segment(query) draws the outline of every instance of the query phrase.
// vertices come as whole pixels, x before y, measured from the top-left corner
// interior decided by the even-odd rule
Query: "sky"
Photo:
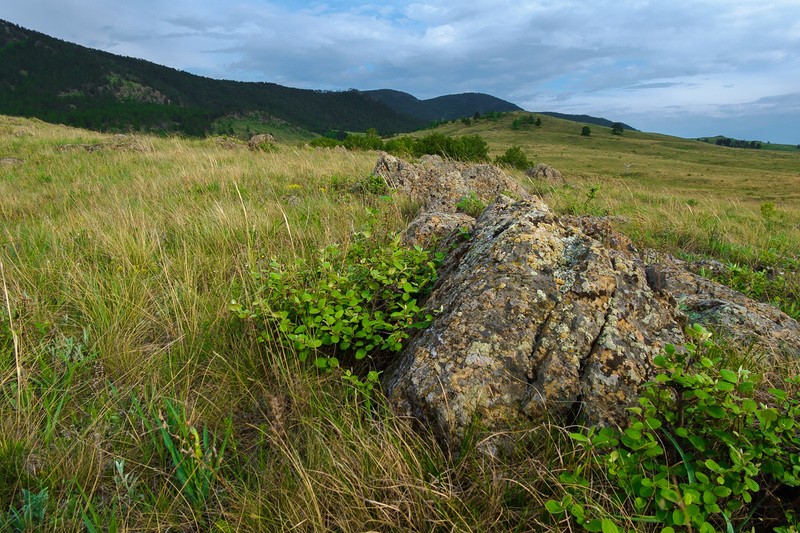
[[[800,0],[611,0],[541,0],[399,1],[333,0],[325,2],[296,2],[281,0],[133,0],[3,0],[0,18],[58,38],[121,55],[136,57],[204,76],[245,81],[266,81],[294,87],[332,90],[389,88],[408,92],[421,99],[462,92],[483,92],[502,98],[529,110],[593,115],[624,122],[638,129],[690,138],[720,134],[738,138],[800,145]]]

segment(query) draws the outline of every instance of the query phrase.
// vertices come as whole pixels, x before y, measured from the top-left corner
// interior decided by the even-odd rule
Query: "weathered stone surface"
[[[260,149],[264,145],[268,145],[272,144],[276,142],[275,138],[270,134],[258,134],[251,137],[248,141],[248,145],[250,149],[255,150]]]
[[[439,271],[440,278],[425,306],[436,314],[430,327],[418,333],[384,373],[384,387],[394,408],[433,429],[445,447],[456,452],[468,427],[475,420],[497,434],[527,428],[545,419],[578,420],[591,424],[623,424],[628,418],[625,408],[636,402],[642,384],[656,373],[651,361],[667,343],[682,344],[686,321],[700,321],[748,345],[753,343],[770,354],[800,356],[800,326],[785,314],[690,272],[680,262],[668,256],[639,253],[628,238],[612,230],[610,218],[555,216],[539,198],[530,195],[501,171],[488,165],[467,166],[433,157],[423,158],[417,166],[384,154],[374,169],[391,187],[417,198],[424,206],[403,237],[410,244],[428,244],[434,236],[451,251]],[[456,210],[455,203],[470,191],[491,204],[476,220]],[[504,437],[484,440],[489,451],[504,441]]]
[[[687,269],[686,263],[666,254],[651,251],[644,255],[651,268],[659,272],[664,284],[663,290],[678,301],[680,310],[687,315],[689,321],[703,324],[744,349],[754,347],[765,363],[774,363],[786,356],[795,358],[800,357],[800,323],[773,306],[755,301],[734,290],[696,274]]]
[[[467,214],[461,213],[434,211],[422,211],[407,227],[403,235],[403,242],[408,245],[418,245],[427,247],[435,242],[440,242],[456,231],[470,232],[475,223],[475,219]]]
[[[564,178],[560,171],[548,165],[540,163],[533,167],[526,170],[525,174],[533,180],[541,180],[546,182],[551,185],[560,185],[564,183]]]
[[[502,196],[480,216],[473,230],[473,237],[447,259],[441,271],[446,272],[427,303],[429,309],[441,310],[430,327],[411,341],[398,364],[387,371],[384,386],[397,410],[430,424],[447,447],[457,449],[465,429],[476,415],[488,429],[502,431],[531,425],[531,421],[580,413],[589,423],[608,423],[620,420],[641,383],[652,375],[651,359],[666,342],[680,342],[683,336],[667,299],[655,296],[645,281],[644,265],[626,246],[626,240],[592,226],[593,234],[579,225],[562,223],[537,197],[518,200]],[[603,243],[617,239],[618,249]]]
[[[388,154],[382,154],[373,171],[374,175],[383,177],[389,187],[418,200],[423,204],[422,211],[452,212],[456,210],[456,204],[460,198],[472,193],[485,203],[491,202],[500,193],[512,194],[521,197],[528,196],[520,184],[508,176],[495,166],[486,164],[473,165],[443,160],[437,156],[424,156],[418,165],[411,164]]]
[[[12,157],[2,157],[4,158],[0,158],[0,166],[12,166],[22,164],[24,163],[24,160],[18,158]]]

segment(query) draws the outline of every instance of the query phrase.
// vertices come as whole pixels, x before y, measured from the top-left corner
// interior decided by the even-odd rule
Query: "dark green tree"
[[[591,135],[591,130],[589,126],[583,126],[581,131],[581,135],[583,136],[587,136],[587,137]]]
[[[624,131],[623,123],[616,122],[612,124],[612,126],[611,133],[615,135],[622,135]]]

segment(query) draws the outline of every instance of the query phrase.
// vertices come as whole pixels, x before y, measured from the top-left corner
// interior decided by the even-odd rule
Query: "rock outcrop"
[[[750,335],[773,340],[776,351],[797,342],[797,323],[776,310],[771,311],[709,280],[699,279],[663,257],[644,259],[627,238],[611,229],[608,219],[557,216],[537,197],[530,195],[501,171],[488,165],[469,166],[428,157],[416,166],[384,154],[374,169],[390,186],[417,199],[423,207],[405,235],[410,242],[426,242],[434,235],[448,242],[452,248],[440,270],[440,278],[425,306],[436,314],[430,327],[418,333],[384,373],[384,388],[397,412],[414,417],[433,430],[446,448],[456,452],[473,421],[499,436],[485,441],[490,449],[504,442],[501,434],[528,427],[550,418],[594,424],[622,424],[627,418],[626,408],[636,401],[642,384],[656,373],[651,361],[667,343],[681,344],[688,310],[691,320],[707,318],[714,324],[735,329],[742,324]],[[471,192],[490,204],[476,221],[456,210],[455,203]],[[446,235],[456,229],[462,230],[459,239]]]
[[[562,185],[564,182],[564,178],[560,171],[548,165],[541,163],[526,170],[525,173],[530,179],[544,181],[550,185]]]
[[[800,358],[800,323],[771,305],[755,301],[734,290],[692,272],[684,262],[668,255],[650,251],[644,254],[648,267],[656,272],[663,285],[662,290],[677,300],[679,311],[685,314],[689,321],[700,323],[714,330],[731,344],[756,351],[764,364],[777,364],[785,357]]]
[[[259,150],[274,144],[276,140],[273,135],[266,133],[268,134],[257,134],[252,136],[248,141],[248,147],[252,150]]]

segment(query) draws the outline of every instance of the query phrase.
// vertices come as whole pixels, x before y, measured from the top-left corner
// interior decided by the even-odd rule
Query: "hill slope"
[[[420,100],[408,93],[389,89],[381,89],[363,92],[387,104],[398,112],[413,116],[428,122],[436,120],[449,120],[471,116],[475,113],[518,111],[523,110],[519,106],[488,94],[478,93],[466,93],[447,95],[425,100]]]
[[[567,114],[555,112],[539,112],[541,114],[560,119],[606,127],[611,127],[615,122],[607,119],[583,114],[578,115],[574,114]],[[640,131],[627,124],[621,123],[624,129],[634,131]]]
[[[129,129],[174,130],[192,134],[204,134],[216,118],[229,114],[247,111],[261,111],[316,132],[337,129],[361,131],[374,127],[383,133],[414,130],[424,124],[420,119],[399,113],[381,101],[356,91],[336,92],[294,89],[271,83],[238,82],[206,78],[138,59],[119,56],[70,43],[0,20],[0,113],[41,118],[49,122],[62,123],[95,129]]]

